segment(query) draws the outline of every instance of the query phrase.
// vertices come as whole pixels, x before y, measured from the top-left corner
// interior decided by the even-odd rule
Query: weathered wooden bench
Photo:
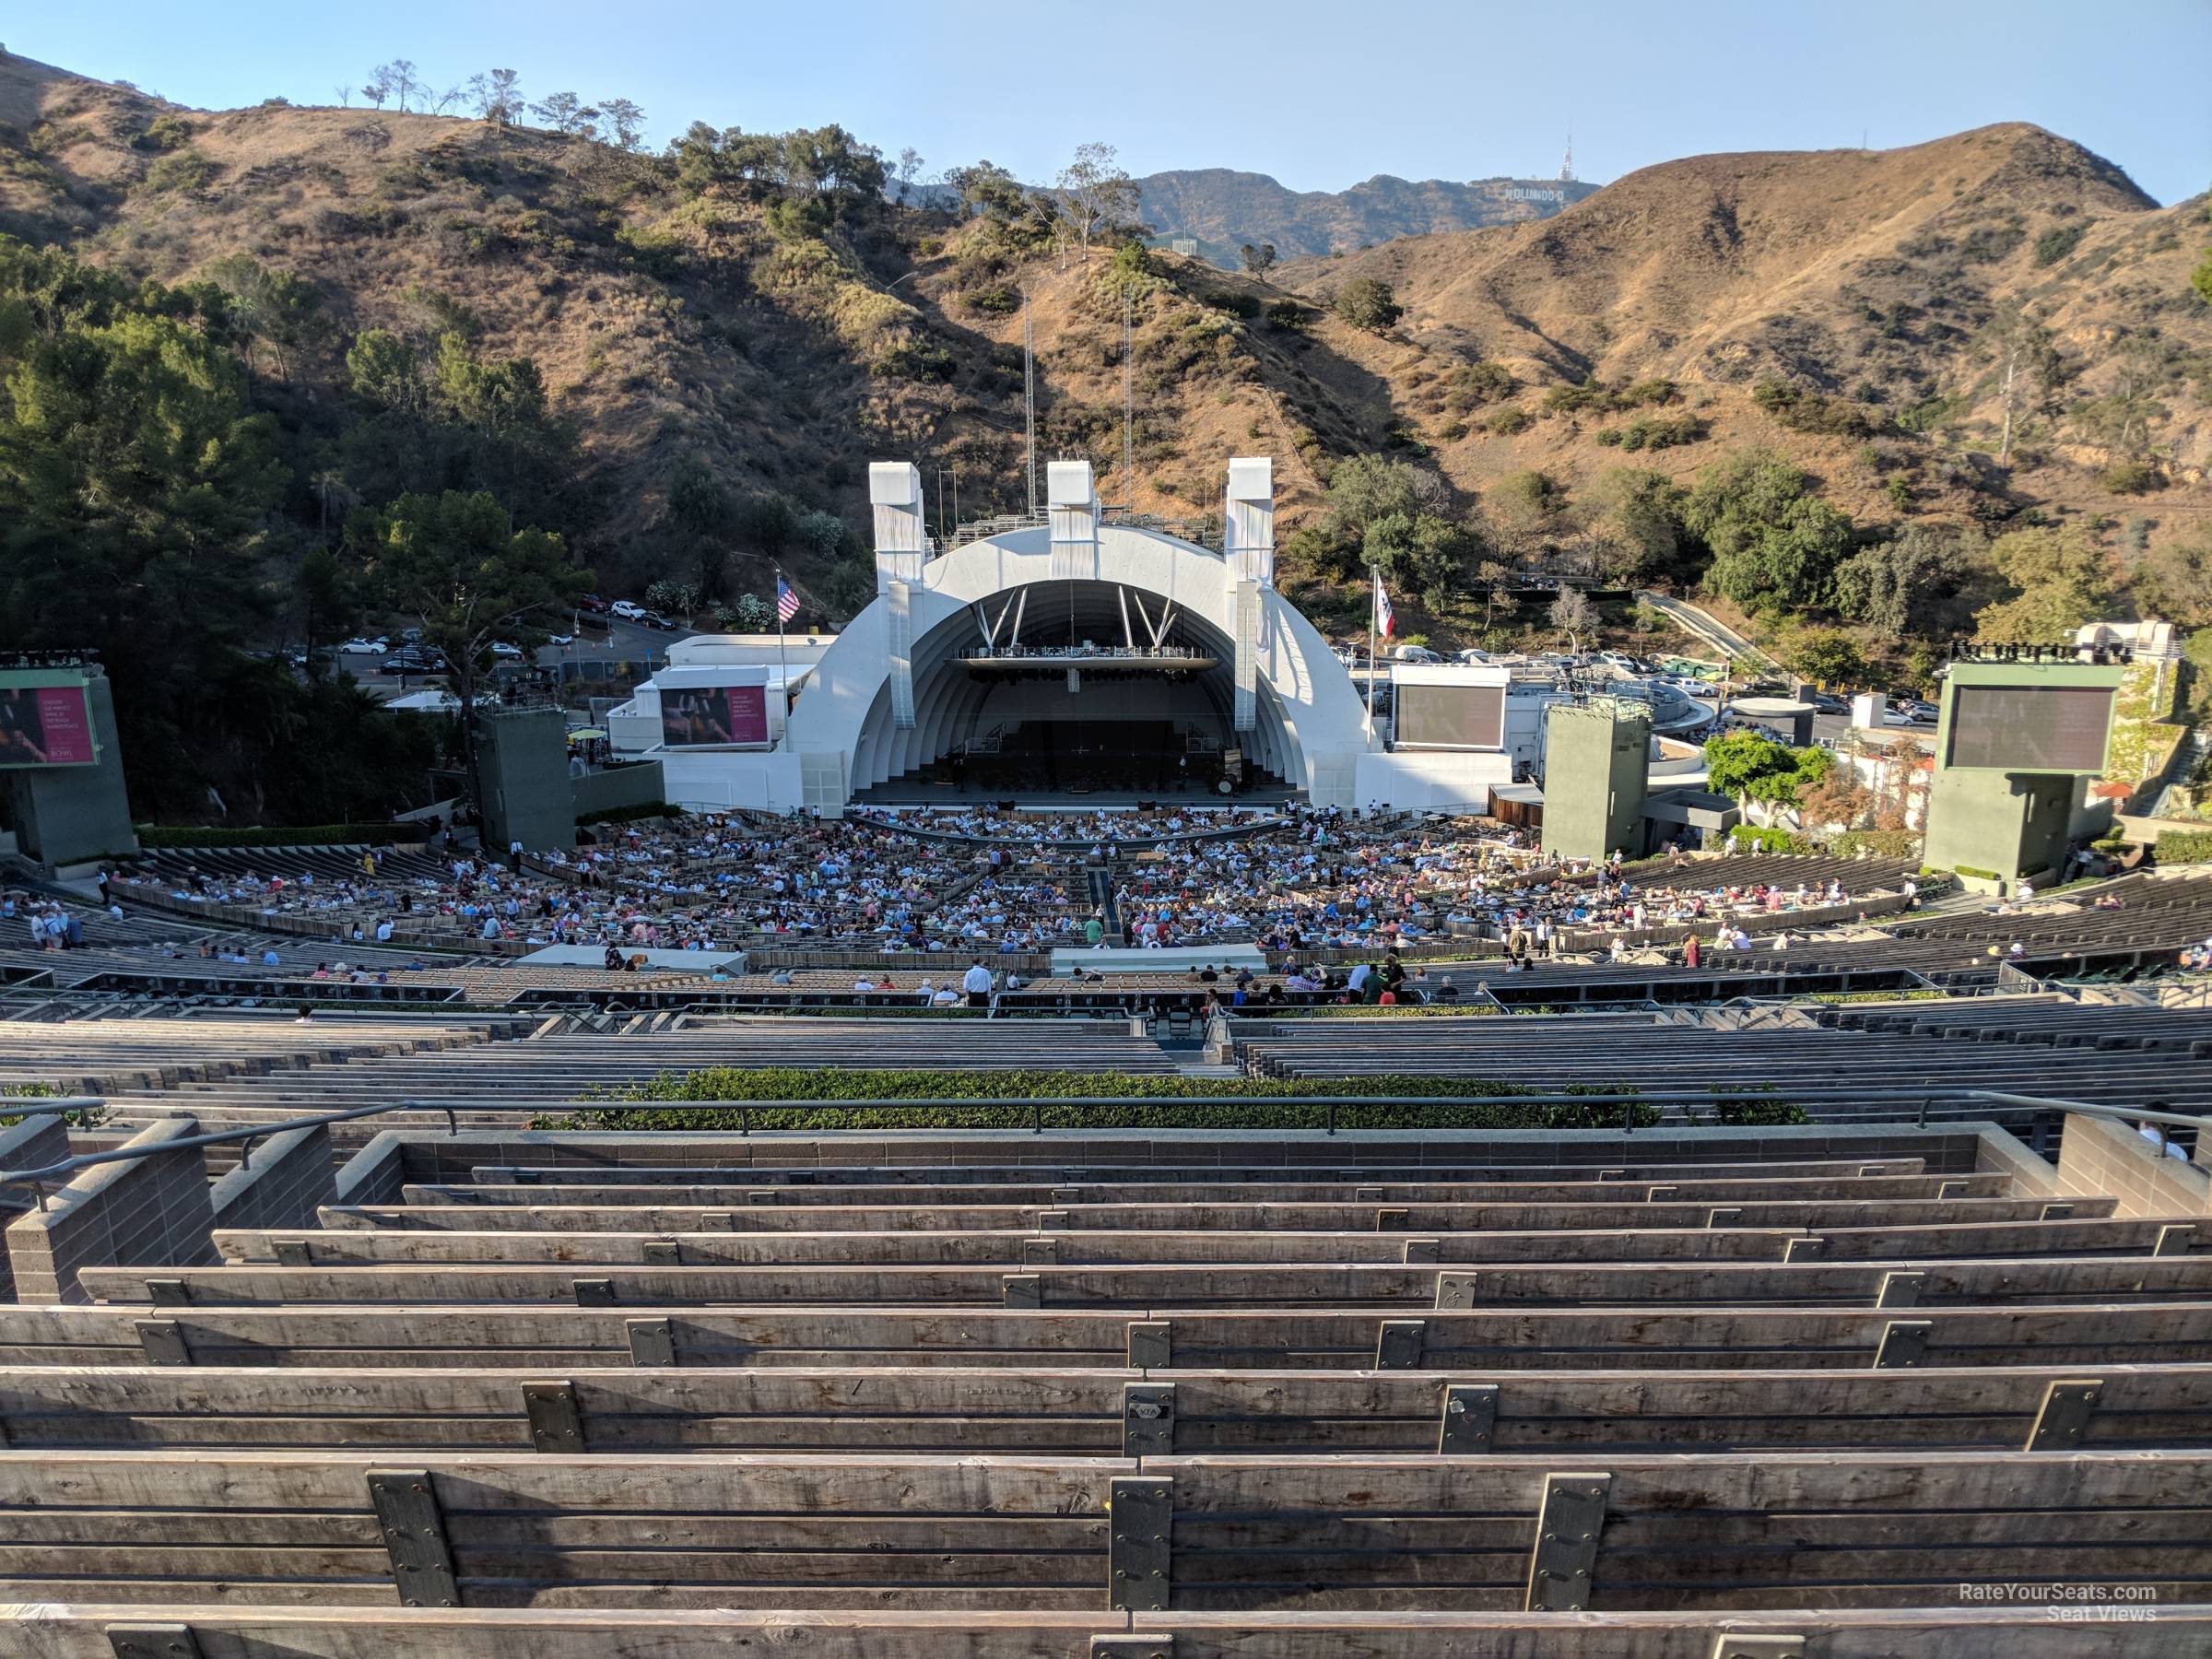
[[[2212,1297],[2212,1254],[2162,1256],[1841,1262],[1499,1265],[1463,1269],[1411,1265],[1256,1265],[1064,1266],[1041,1264],[1013,1273],[970,1266],[509,1265],[85,1267],[78,1278],[92,1300],[175,1306],[251,1303],[462,1304],[527,1302],[598,1306],[947,1304],[968,1307],[1226,1308],[1280,1309],[1382,1305],[1410,1309],[1467,1309],[1521,1304],[1583,1306],[1670,1304],[1917,1306],[1934,1303],[2104,1302]]]
[[[1653,1306],[1617,1309],[1501,1308],[1477,1311],[1303,1309],[1263,1312],[1163,1307],[1130,1312],[1072,1310],[672,1307],[638,1310],[530,1306],[0,1306],[0,1365],[496,1369],[554,1371],[573,1367],[1141,1367],[1149,1369],[1510,1371],[1908,1368],[2212,1363],[2212,1314],[2203,1300],[2107,1304],[1826,1308]]]
[[[1698,1456],[1270,1457],[1016,1458],[439,1454],[395,1463],[357,1453],[0,1453],[0,1594],[13,1601],[122,1600],[344,1605],[775,1607],[901,1606],[953,1610],[1695,1609],[1907,1606],[1959,1597],[1959,1587],[2063,1578],[2118,1587],[2167,1606],[2212,1597],[2212,1453],[2141,1452],[1731,1453]]]
[[[1583,1453],[1835,1449],[2018,1450],[2212,1449],[2212,1363],[2189,1366],[1837,1371],[1514,1371],[1489,1381],[1485,1373],[963,1369],[571,1370],[547,1376],[504,1371],[297,1370],[60,1367],[0,1369],[0,1442],[20,1450],[148,1449],[823,1453],[865,1451],[1071,1456]]]
[[[994,1265],[1014,1269],[1043,1265],[1533,1263],[1724,1260],[1728,1261],[1962,1259],[1980,1257],[2173,1255],[2193,1253],[2212,1244],[2203,1223],[2191,1219],[2025,1219],[1959,1227],[1770,1228],[1744,1228],[1716,1215],[1707,1226],[1639,1226],[1630,1217],[1599,1230],[1524,1231],[1135,1230],[1070,1230],[1041,1218],[1035,1227],[959,1231],[464,1231],[217,1230],[214,1242],[226,1263],[294,1265],[547,1264],[726,1265]]]

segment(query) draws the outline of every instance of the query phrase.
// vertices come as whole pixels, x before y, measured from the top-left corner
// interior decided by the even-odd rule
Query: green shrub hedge
[[[1809,837],[1783,830],[1739,824],[1731,829],[1729,835],[1731,845],[1739,851],[1757,847],[1770,853],[1807,853],[1816,850],[1816,842]]]
[[[1829,838],[1828,852],[1841,856],[1856,856],[1863,848],[1872,856],[1888,858],[1914,857],[1920,850],[1920,838],[1915,831],[1900,830],[1858,830],[1842,832]]]
[[[370,844],[417,843],[426,840],[430,832],[426,823],[394,823],[281,827],[137,826],[135,830],[142,848],[165,848],[307,846],[366,843]]]
[[[2155,861],[2162,865],[2212,861],[2212,830],[2188,830],[2162,833],[2153,847]]]
[[[865,1105],[754,1110],[745,1113],[712,1102],[765,1100],[845,1102],[893,1100],[1030,1100],[1112,1096],[1128,1105],[1046,1108],[1041,1122],[1053,1128],[1322,1127],[1330,1120],[1327,1106],[1296,1104],[1302,1098],[1337,1096],[1413,1097],[1438,1101],[1432,1106],[1401,1103],[1335,1107],[1335,1120],[1341,1128],[1615,1129],[1624,1122],[1622,1103],[1514,1102],[1512,1097],[1531,1094],[1627,1092],[1588,1087],[1554,1090],[1484,1079],[1394,1075],[1343,1079],[1220,1078],[1037,1070],[997,1072],[717,1067],[688,1073],[665,1073],[608,1100],[673,1102],[665,1111],[610,1112],[587,1106],[565,1117],[538,1119],[534,1127],[677,1131],[737,1129],[1029,1128],[1037,1121],[1027,1104],[873,1112]],[[1760,1099],[1722,1108],[1764,1114],[1779,1104]],[[1630,1108],[1640,1127],[1660,1121],[1654,1108]],[[1761,1115],[1743,1122],[1795,1122]]]

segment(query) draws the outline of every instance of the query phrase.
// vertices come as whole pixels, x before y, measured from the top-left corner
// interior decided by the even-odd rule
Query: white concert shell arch
[[[1184,637],[1233,662],[1239,582],[1225,557],[1160,532],[1110,524],[1098,527],[1096,546],[1080,549],[1081,571],[1070,570],[1070,547],[1053,548],[1046,527],[1015,529],[957,548],[922,565],[909,593],[914,712],[912,728],[901,728],[894,711],[892,599],[881,594],[837,637],[809,677],[790,718],[784,750],[799,761],[807,804],[828,809],[841,806],[855,791],[901,776],[951,751],[968,734],[991,685],[971,675],[957,660],[982,645],[971,606],[982,603],[991,614],[1025,585],[1044,584],[1030,607],[1041,613],[1075,581],[1121,586],[1142,597],[1156,619],[1162,601],[1174,606]],[[1251,760],[1324,805],[1353,805],[1359,760],[1366,748],[1363,705],[1350,677],[1312,625],[1270,587],[1257,588],[1255,725],[1241,736]],[[1172,689],[1152,688],[1165,703]]]

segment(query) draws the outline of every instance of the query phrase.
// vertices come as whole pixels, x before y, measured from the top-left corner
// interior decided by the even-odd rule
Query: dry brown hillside
[[[1999,308],[2015,304],[2049,331],[2053,374],[2015,382],[2016,497],[2116,512],[2093,476],[2113,458],[2085,406],[2134,376],[2167,413],[2151,420],[2147,444],[2173,482],[2148,510],[2171,518],[2205,511],[2212,438],[2212,312],[2189,289],[2189,273],[2207,238],[2202,200],[2159,210],[2115,168],[2072,143],[2026,124],[2006,124],[1900,150],[1713,155],[1643,169],[1542,223],[1405,240],[1356,254],[1286,265],[1277,279],[1323,302],[1362,276],[1389,282],[1406,314],[1388,336],[1338,341],[1393,384],[1395,408],[1432,439],[1446,472],[1465,487],[1530,464],[1575,472],[1612,459],[1588,441],[1608,420],[1543,421],[1523,435],[1453,435],[1441,382],[1459,361],[1496,360],[1534,392],[1594,376],[1609,384],[1672,377],[1712,428],[1710,440],[1652,453],[1650,465],[1683,471],[1708,458],[1716,442],[1759,441],[1798,454],[1848,507],[1881,517],[1877,493],[1892,469],[1862,465],[1853,438],[1790,429],[1751,400],[1750,388],[1768,379],[1868,406],[1877,422],[1933,438],[1933,451],[1992,447],[2001,429],[2001,375],[1987,327]],[[1914,486],[1923,512],[1959,505],[1940,468],[1918,467]]]
[[[204,113],[16,58],[0,57],[0,229],[135,274],[177,281],[239,253],[314,283],[322,322],[300,350],[263,367],[304,429],[347,396],[344,352],[360,329],[384,327],[425,340],[460,325],[484,356],[530,356],[578,437],[594,511],[564,526],[613,587],[636,587],[662,570],[667,484],[682,459],[701,459],[736,493],[769,490],[864,524],[865,461],[891,455],[956,470],[964,517],[1023,504],[1019,290],[1028,288],[1039,351],[1043,455],[1088,453],[1108,499],[1180,518],[1212,513],[1228,455],[1273,453],[1289,529],[1318,502],[1335,458],[1386,448],[1435,462],[1470,499],[1502,473],[1540,466],[1571,487],[1640,447],[1635,465],[1687,475],[1737,442],[1766,442],[1795,457],[1862,523],[1914,515],[2002,517],[2038,505],[2201,523],[2212,450],[2212,312],[2190,293],[2186,273],[2206,238],[2200,204],[2157,210],[2112,167],[2033,127],[1996,127],[1901,151],[1706,157],[1644,170],[1539,223],[1421,238],[1278,268],[1272,285],[1157,253],[1135,307],[1135,470],[1121,470],[1122,299],[1107,253],[1025,253],[985,225],[873,202],[845,206],[825,228],[775,224],[759,198],[685,193],[667,160],[470,119],[282,105]],[[2014,469],[2001,477],[1974,456],[1994,445],[1999,390],[1986,324],[2010,300],[2048,336],[2016,384]],[[1590,376],[1616,388],[1660,376],[1679,385],[1644,414],[1680,425],[1677,446],[1607,445],[1637,415],[1559,406]],[[2161,462],[2165,488],[2122,500],[2098,480],[2123,441],[2101,408],[2128,376],[2137,394],[2125,442]],[[1391,282],[1407,314],[1380,335],[1339,322],[1325,302],[1361,275]],[[729,585],[759,591],[765,553],[738,542]],[[1295,293],[1310,302],[1306,327],[1278,326],[1265,312]],[[1469,364],[1500,364],[1517,384],[1469,391]],[[1770,380],[1837,401],[1776,409]]]

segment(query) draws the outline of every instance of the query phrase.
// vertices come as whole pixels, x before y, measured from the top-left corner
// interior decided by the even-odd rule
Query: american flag
[[[800,607],[800,599],[794,591],[779,576],[777,582],[776,613],[780,623],[787,623]]]
[[[1385,639],[1392,637],[1394,630],[1394,616],[1386,592],[1378,575],[1374,583],[1376,625],[1380,635]]]

